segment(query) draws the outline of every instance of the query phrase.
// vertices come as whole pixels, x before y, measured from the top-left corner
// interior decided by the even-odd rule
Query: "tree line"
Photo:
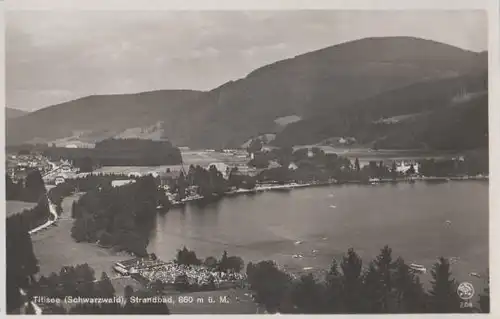
[[[34,253],[31,238],[28,232],[32,227],[26,220],[26,214],[17,214],[7,218],[6,223],[6,274],[7,312],[11,312],[20,307],[23,301],[19,289],[23,289],[28,290],[31,286],[34,279],[34,275],[39,271],[38,262]]]
[[[283,147],[272,151],[253,150],[254,157],[248,164],[262,170],[256,177],[257,182],[261,182],[273,180],[282,183],[293,181],[307,182],[314,181],[326,181],[331,178],[340,181],[367,181],[371,178],[393,179],[417,173],[413,163],[406,172],[398,172],[395,160],[388,165],[382,161],[370,161],[368,165],[361,166],[357,157],[354,162],[347,158],[333,153],[326,153],[318,147],[313,147],[310,151],[306,148],[294,150],[290,147]],[[439,177],[447,176],[489,174],[488,152],[469,152],[463,158],[447,159],[426,159],[418,161],[420,165],[419,175]],[[277,163],[279,167],[269,168],[271,162]],[[292,162],[296,167],[288,168]]]
[[[74,178],[65,180],[65,182],[60,184],[49,190],[48,196],[51,201],[56,207],[59,214],[63,211],[61,205],[64,198],[69,196],[75,192],[86,192],[103,186],[107,186],[111,187],[111,182],[114,180],[122,180],[129,179],[128,175],[120,174],[89,174],[83,177]]]
[[[352,249],[348,250],[339,263],[335,259],[325,277],[319,280],[311,274],[304,275],[296,279],[278,268],[273,261],[265,261],[255,264],[249,263],[247,267],[247,273],[249,284],[254,293],[255,300],[264,306],[269,313],[307,314],[357,314],[396,313],[450,313],[489,312],[489,287],[480,294],[479,301],[479,307],[469,308],[464,307],[457,293],[457,283],[452,276],[449,261],[442,257],[433,266],[431,272],[432,280],[430,290],[425,291],[418,277],[410,268],[401,257],[394,260],[392,256],[392,250],[386,245],[377,257],[364,269],[361,257]]]
[[[84,171],[90,171],[95,166],[147,166],[170,165],[176,165],[182,163],[182,158],[180,150],[167,141],[156,141],[141,139],[109,139],[96,143],[95,148],[77,148],[55,147],[48,147],[43,151],[43,155],[53,160],[65,159],[73,161],[79,167],[84,169]]]
[[[178,250],[175,262],[180,265],[203,265],[208,268],[216,271],[223,272],[240,272],[244,266],[244,262],[242,258],[237,256],[228,256],[227,251],[224,251],[219,261],[216,257],[211,256],[207,257],[203,260],[202,259],[198,259],[195,252],[183,247],[184,249]]]
[[[489,313],[489,284],[479,295],[478,305],[473,308],[464,308],[457,294],[457,283],[452,275],[450,264],[446,258],[440,258],[433,266],[431,272],[432,279],[430,289],[425,291],[418,277],[401,257],[394,259],[390,248],[386,245],[376,257],[365,268],[361,258],[353,249],[349,249],[339,262],[334,259],[330,268],[326,275],[319,279],[310,274],[295,278],[281,269],[272,261],[264,261],[248,264],[246,270],[249,286],[254,294],[254,300],[265,307],[269,313],[306,314],[444,313],[464,313],[478,312]],[[14,225],[19,220],[11,219],[7,224],[7,312],[12,313],[24,304],[18,288],[25,288],[29,296],[66,297],[112,297],[116,293],[106,272],[101,274],[100,280],[96,280],[94,272],[88,265],[66,266],[62,268],[59,274],[53,273],[49,277],[42,276],[36,281],[33,276],[38,272],[37,261],[32,249],[31,240],[26,229],[20,231],[22,225]],[[61,314],[65,313],[82,314],[168,314],[169,310],[166,304],[134,304],[130,302],[130,296],[157,296],[163,294],[163,290],[153,284],[146,290],[134,291],[129,285],[125,289],[125,304],[108,304],[78,305],[68,309],[58,305],[47,305],[44,309],[44,313]],[[203,263],[208,267],[220,270],[240,270],[243,262],[239,257],[228,256],[225,251],[219,261],[214,257],[207,257]],[[184,264],[201,264],[195,253],[185,248],[178,251],[176,263]],[[176,285],[182,284],[182,278],[178,278]],[[231,259],[236,261],[233,268]]]
[[[214,165],[206,169],[198,165],[190,165],[188,173],[181,172],[177,178],[169,178],[168,183],[172,192],[176,194],[178,200],[184,199],[189,193],[188,188],[194,188],[195,192],[207,199],[220,197],[232,189],[254,189],[258,183],[275,183],[282,184],[294,182],[301,183],[337,181],[341,183],[354,181],[368,183],[371,178],[388,179],[394,180],[417,174],[416,164],[410,164],[406,172],[399,171],[395,160],[388,164],[382,161],[370,161],[367,165],[361,166],[358,157],[353,162],[348,158],[332,153],[326,153],[318,147],[313,147],[310,151],[306,148],[294,150],[290,147],[284,147],[265,152],[251,143],[253,159],[249,161],[249,165],[261,170],[254,176],[245,175],[235,167],[229,169],[226,180]],[[462,158],[450,159],[425,159],[419,161],[419,175],[435,177],[488,174],[488,163],[487,154],[474,152],[469,154]],[[272,162],[278,164],[273,167],[269,166]]]
[[[6,200],[15,200],[29,202],[38,202],[41,196],[44,196],[46,191],[45,185],[40,172],[38,169],[33,169],[28,172],[25,178],[15,182],[12,179],[7,173],[6,176]]]
[[[158,182],[151,176],[136,178],[136,182],[119,187],[113,187],[109,184],[101,184],[98,188],[94,188],[88,191],[77,201],[72,204],[72,216],[75,220],[71,232],[72,237],[78,242],[96,243],[106,247],[113,247],[130,252],[138,256],[148,255],[146,249],[149,239],[149,235],[154,226],[158,206],[168,209],[169,202],[164,193],[158,186]]]

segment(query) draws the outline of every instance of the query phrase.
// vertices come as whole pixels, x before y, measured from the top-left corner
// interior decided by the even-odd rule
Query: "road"
[[[57,221],[58,217],[58,216],[55,205],[48,199],[48,196],[47,198],[49,205],[49,210],[53,218],[52,220],[50,219],[45,223],[29,231],[29,233],[30,235],[35,233],[46,228],[50,226]]]
[[[49,198],[47,196],[47,198],[49,205],[49,210],[54,219],[50,219],[45,223],[29,231],[30,235],[40,231],[50,226],[57,221],[58,217],[58,216],[55,205],[51,202]],[[25,302],[23,309],[25,314],[28,306],[28,303],[30,303],[35,311],[36,314],[42,314],[42,310],[36,303],[31,300],[32,301],[29,301]],[[24,290],[20,288],[20,292],[23,297],[26,297],[26,293]]]

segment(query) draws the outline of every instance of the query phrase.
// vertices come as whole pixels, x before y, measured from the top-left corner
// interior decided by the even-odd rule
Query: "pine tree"
[[[26,194],[27,200],[36,202],[37,201],[38,201],[40,196],[46,192],[45,185],[42,178],[40,171],[37,169],[32,171],[27,175],[25,183]]]
[[[296,308],[298,313],[305,314],[315,314],[323,312],[323,304],[324,294],[323,287],[316,282],[312,274],[308,274],[301,277],[300,281],[296,284],[294,286],[292,290],[292,301]]]
[[[425,312],[425,293],[418,277],[411,270],[408,265],[407,266],[402,258],[398,258],[395,263],[394,284],[396,295],[396,302],[397,312],[402,313],[420,313]]]
[[[223,271],[223,272],[227,271],[228,265],[228,260],[227,251],[224,250],[222,257],[219,263],[219,271]]]
[[[361,278],[362,262],[361,258],[360,258],[351,247],[343,258],[341,263],[341,267],[343,274],[343,286],[342,297],[346,313],[358,313],[361,311],[363,302],[360,298],[361,292],[361,285],[362,283]]]
[[[380,287],[380,311],[384,313],[390,312],[390,306],[393,286],[393,282],[392,273],[395,267],[394,263],[392,261],[392,249],[386,245],[381,251],[380,255],[376,257],[375,265],[379,279]]]
[[[331,266],[329,271],[326,276],[325,280],[326,292],[325,290],[326,298],[325,312],[333,314],[334,313],[340,313],[344,312],[341,298],[342,294],[342,275],[339,271],[337,261],[334,259]]]
[[[363,286],[363,299],[364,303],[363,307],[362,312],[371,313],[382,313],[383,311],[382,301],[381,294],[381,285],[380,276],[373,260],[369,265],[368,269],[364,275]]]
[[[430,297],[429,299],[431,312],[436,313],[456,313],[460,312],[460,300],[457,293],[457,286],[455,280],[451,277],[450,266],[449,262],[445,258],[441,257],[438,262],[434,264],[431,274],[433,279],[431,282],[432,287],[429,293]]]

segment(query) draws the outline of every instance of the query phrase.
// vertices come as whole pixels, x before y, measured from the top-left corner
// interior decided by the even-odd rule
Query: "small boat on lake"
[[[422,265],[417,264],[413,263],[409,265],[409,268],[414,271],[418,273],[424,273],[424,275],[427,271],[427,269]]]

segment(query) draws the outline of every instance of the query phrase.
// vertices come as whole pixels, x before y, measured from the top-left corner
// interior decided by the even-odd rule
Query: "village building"
[[[114,187],[120,187],[128,184],[135,183],[136,181],[132,179],[128,179],[130,180],[114,180],[111,182],[111,186]]]
[[[419,163],[415,162],[407,161],[402,161],[396,164],[396,171],[403,174],[406,174],[411,167],[413,166],[415,173],[415,174],[419,174],[419,167],[420,167]]]
[[[56,186],[65,182],[66,178],[64,176],[60,175],[56,177],[54,181],[54,182]]]

